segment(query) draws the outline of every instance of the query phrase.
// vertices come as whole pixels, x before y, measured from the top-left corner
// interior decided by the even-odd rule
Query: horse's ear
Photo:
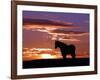
[[[54,41],[57,42],[57,40]]]
[[[55,42],[58,42],[58,40],[55,40]]]
[[[55,39],[55,45],[57,41]]]

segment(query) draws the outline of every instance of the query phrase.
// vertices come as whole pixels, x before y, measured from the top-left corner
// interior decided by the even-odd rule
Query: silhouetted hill
[[[61,59],[47,59],[37,60],[27,61],[23,61],[23,68],[44,68],[47,67],[45,68],[50,67],[63,67],[67,66],[65,67],[72,66],[84,66],[89,65],[89,58],[80,58],[76,59],[65,59],[67,60]]]

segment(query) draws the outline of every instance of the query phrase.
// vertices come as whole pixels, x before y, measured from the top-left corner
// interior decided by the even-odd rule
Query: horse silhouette
[[[56,40],[55,43],[55,49],[59,47],[62,55],[64,60],[65,58],[66,60],[66,55],[69,54],[71,55],[74,60],[75,58],[75,46],[72,44],[68,45],[62,42]]]

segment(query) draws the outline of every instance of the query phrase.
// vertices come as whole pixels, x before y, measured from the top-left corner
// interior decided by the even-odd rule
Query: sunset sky
[[[60,50],[58,49],[55,50],[54,48],[55,46],[55,40],[58,40],[67,44],[74,44],[76,47],[76,56],[79,57],[89,57],[89,14],[75,13],[71,13],[49,12],[45,12],[27,11],[23,11],[23,59],[25,60],[29,60],[50,58],[60,58],[61,56]]]

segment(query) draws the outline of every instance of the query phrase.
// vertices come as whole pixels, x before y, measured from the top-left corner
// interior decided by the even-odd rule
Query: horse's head
[[[59,41],[56,40],[55,43],[55,50],[58,46],[59,48]]]
[[[68,45],[60,41],[56,40],[55,43],[55,50],[57,47],[62,48],[63,46],[67,46]]]
[[[55,41],[55,50],[57,47],[57,41]]]

